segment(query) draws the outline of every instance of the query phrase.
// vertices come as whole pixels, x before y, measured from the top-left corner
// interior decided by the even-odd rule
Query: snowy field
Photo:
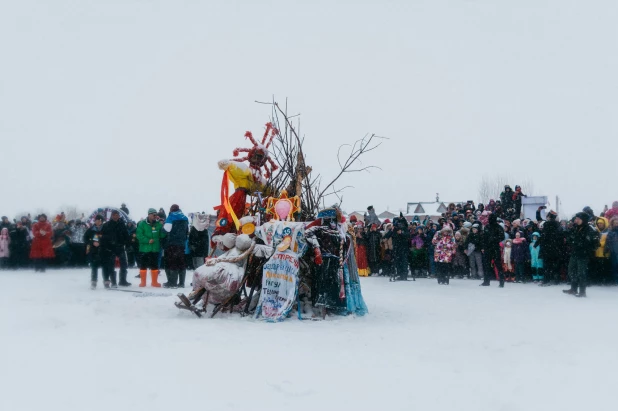
[[[364,318],[331,318],[322,322],[298,321],[270,324],[227,314],[201,319],[173,307],[174,296],[137,298],[131,293],[89,289],[89,270],[48,271],[45,275],[32,272],[0,272],[0,350],[2,357],[0,368],[0,409],[8,411],[35,410],[208,410],[487,410],[618,410],[616,387],[618,379],[618,288],[589,288],[587,300],[564,295],[558,287],[541,288],[534,285],[507,284],[505,289],[478,286],[479,281],[451,280],[451,286],[438,286],[435,280],[390,283],[384,278],[362,278],[363,292],[371,314]]]

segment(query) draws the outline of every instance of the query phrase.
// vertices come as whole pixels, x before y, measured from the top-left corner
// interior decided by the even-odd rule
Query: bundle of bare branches
[[[337,160],[339,168],[334,177],[329,180],[323,179],[322,174],[316,172],[306,163],[307,158],[303,148],[305,139],[300,132],[300,114],[288,115],[287,99],[283,109],[273,98],[272,102],[255,102],[272,106],[271,122],[280,132],[273,142],[272,151],[279,169],[269,179],[264,195],[269,196],[278,196],[284,188],[290,197],[298,195],[302,200],[300,221],[309,221],[314,219],[320,209],[325,207],[329,197],[337,197],[331,202],[337,202],[340,206],[343,201],[343,192],[353,186],[347,186],[336,188],[339,181],[345,174],[381,169],[375,165],[362,166],[360,159],[363,155],[376,149],[380,146],[385,138],[373,134],[367,135],[351,144],[345,144],[339,147],[337,154]],[[296,126],[292,123],[296,119]]]

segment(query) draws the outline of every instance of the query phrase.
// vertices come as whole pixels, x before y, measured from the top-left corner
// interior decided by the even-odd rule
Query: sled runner
[[[168,297],[172,295],[171,293],[161,293],[147,292],[135,290],[123,289],[115,289],[111,288],[109,289],[105,289],[108,291],[112,291],[125,292],[134,294],[135,297]]]
[[[195,314],[198,318],[202,318],[202,313],[206,313],[206,308],[199,309],[193,304],[191,302],[182,292],[177,295],[181,302],[176,302],[174,303],[177,308],[187,310]],[[199,300],[199,297],[195,300],[195,301]],[[199,296],[203,295],[203,293]]]

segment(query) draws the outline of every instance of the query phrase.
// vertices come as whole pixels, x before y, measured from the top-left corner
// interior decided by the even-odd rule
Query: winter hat
[[[149,208],[148,211],[147,215],[148,214],[157,214],[157,210],[153,208]]]
[[[374,207],[371,205],[367,207],[368,212],[369,211],[373,210]]]
[[[532,237],[537,236],[535,237],[539,238],[541,237],[540,233],[539,233],[535,231],[532,235]]]
[[[463,225],[464,228],[471,228],[473,226],[472,223],[468,222],[465,222]]]
[[[453,232],[452,228],[451,227],[447,225],[448,226],[446,226],[440,231],[444,234],[452,234]]]
[[[390,224],[391,222],[391,220],[387,218],[384,222],[386,224]]]
[[[522,225],[521,224],[521,220],[519,219],[517,219],[513,221],[512,224],[513,227],[518,226]]]
[[[96,215],[94,219],[95,221],[97,220],[104,221],[104,217],[102,215],[98,214],[99,215]]]
[[[180,210],[180,208],[177,204],[173,204],[170,208],[170,212],[176,212]]]
[[[553,220],[557,218],[558,215],[557,214],[554,210],[550,210],[547,214],[547,217]]]
[[[350,217],[350,223],[356,223],[358,221],[356,216],[354,215]]]
[[[589,222],[590,216],[585,212],[578,212],[576,215],[576,217],[580,218],[583,222],[585,224],[587,224]]]

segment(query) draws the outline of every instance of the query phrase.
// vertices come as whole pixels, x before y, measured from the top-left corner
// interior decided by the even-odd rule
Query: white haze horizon
[[[589,205],[597,214],[618,198],[616,175],[618,88],[618,3],[610,0],[493,2],[488,0],[444,1],[208,1],[28,1],[0,1],[0,151],[0,214],[11,217],[43,208],[54,214],[67,205],[86,210],[127,203],[135,220],[146,215],[147,209],[179,204],[185,212],[210,211],[218,204],[221,174],[216,161],[231,157],[234,148],[247,146],[244,131],[259,134],[270,117],[270,107],[253,101],[288,100],[291,113],[301,113],[301,131],[306,137],[307,163],[327,179],[337,173],[336,148],[372,133],[388,138],[382,147],[362,160],[383,170],[347,175],[340,184],[354,186],[345,192],[342,207],[350,213],[374,205],[378,211],[405,209],[407,201],[433,201],[437,192],[446,201],[477,200],[479,183],[484,175],[507,174],[513,177],[512,186],[532,178],[537,195],[548,195],[553,209],[555,196],[560,195],[565,218]]]

